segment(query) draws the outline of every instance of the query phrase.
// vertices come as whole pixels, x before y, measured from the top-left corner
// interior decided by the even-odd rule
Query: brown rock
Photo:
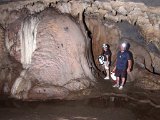
[[[160,76],[156,75],[154,75],[151,73],[142,69],[139,69],[139,71],[137,75],[138,75],[138,77],[135,82],[135,86],[136,86],[140,87],[144,89],[155,90],[160,90],[160,80],[159,82]]]
[[[33,100],[39,100],[39,99],[43,100],[54,99],[52,98],[57,99],[64,99],[68,96],[69,92],[67,89],[60,87],[55,86],[51,86],[47,85],[48,86],[39,86],[41,87],[36,86],[29,92],[28,99]]]
[[[125,10],[124,6],[120,6],[117,11],[118,12],[123,15],[126,16],[128,13],[126,9]]]
[[[4,55],[4,48],[3,50],[4,46],[4,31],[0,25],[0,59],[1,61]],[[3,81],[1,80],[4,80],[5,76],[4,78],[3,73],[0,81],[0,91],[2,91],[3,85]],[[0,63],[0,67],[2,67],[2,63]],[[2,72],[1,71],[1,73],[2,73]]]
[[[42,20],[35,17],[29,17],[25,19],[22,23],[20,29],[18,33],[20,39],[10,39],[17,42],[15,43],[21,43],[15,45],[15,49],[18,47],[20,52],[15,51],[16,54],[10,54],[14,57],[17,58],[17,53],[20,59],[16,59],[22,63],[24,69],[28,69],[24,75],[21,72],[21,77],[17,78],[12,88],[12,96],[17,98],[21,98],[28,99],[28,95],[32,99],[36,98],[43,99],[43,93],[50,98],[64,98],[68,94],[68,90],[73,91],[78,91],[90,87],[93,83],[94,78],[92,75],[86,60],[85,51],[86,46],[85,45],[85,39],[81,31],[76,23],[67,16],[61,15],[51,10],[49,10],[41,13],[39,17],[40,19],[42,16]],[[43,92],[43,86],[38,88],[37,84],[45,84],[45,92]],[[37,91],[41,91],[42,95],[37,93]],[[35,98],[33,94],[37,94]],[[54,87],[56,85],[58,89]],[[62,88],[62,92],[56,92],[61,91]],[[33,89],[30,87],[34,87]],[[12,29],[9,30],[12,31]]]
[[[101,69],[100,65],[99,67],[98,56],[101,55],[102,49],[102,44],[104,43],[108,43],[110,45],[110,49],[111,49],[113,55],[112,58],[113,62],[115,60],[116,50],[118,46],[118,42],[120,35],[119,37],[119,32],[115,25],[113,24],[107,24],[106,22],[104,26],[102,22],[100,21],[102,20],[97,20],[93,18],[94,19],[90,18],[86,18],[86,23],[88,27],[92,34],[92,50],[95,63],[98,68]]]

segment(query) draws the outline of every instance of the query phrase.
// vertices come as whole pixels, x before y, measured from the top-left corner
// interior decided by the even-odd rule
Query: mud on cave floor
[[[139,88],[134,87],[132,83],[126,83],[125,88],[121,91],[116,88],[111,88],[114,82],[110,80],[99,79],[97,87],[85,90],[78,94],[77,93],[71,96],[69,99],[73,99],[80,98],[77,100],[60,100],[38,101],[32,101],[28,102],[11,99],[6,99],[1,97],[0,102],[0,120],[159,120],[160,118],[160,91],[153,91],[143,90]]]

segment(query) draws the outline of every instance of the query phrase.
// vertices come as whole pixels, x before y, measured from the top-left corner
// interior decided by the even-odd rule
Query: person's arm
[[[130,72],[131,70],[132,61],[130,60],[128,60],[128,65],[127,72]]]
[[[115,72],[116,68],[116,64],[117,60],[116,59],[115,66],[112,71],[113,72]]]
[[[111,54],[110,51],[107,51],[106,56],[106,60],[108,63],[109,61],[110,63],[109,58]]]
[[[116,56],[115,66],[112,71],[113,72],[115,73],[116,70],[117,58]],[[119,53],[118,51],[117,55],[117,57]]]
[[[109,55],[106,55],[107,60],[105,61],[109,61]]]
[[[109,55],[106,55],[106,65],[109,66]]]
[[[130,72],[131,71],[132,63],[131,57],[128,51],[127,57],[128,61],[128,65],[127,72]]]

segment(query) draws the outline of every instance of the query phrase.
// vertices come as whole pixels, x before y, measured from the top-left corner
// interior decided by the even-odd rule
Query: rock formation
[[[136,86],[149,89],[158,90],[160,89],[160,83],[159,79],[160,69],[160,16],[159,12],[160,8],[159,6],[150,6],[147,4],[134,2],[131,0],[115,0],[117,1],[109,0],[104,1],[102,0],[97,1],[89,0],[80,0],[76,1],[72,0],[28,0],[26,1],[17,1],[0,4],[0,10],[1,14],[0,21],[0,54],[1,64],[0,74],[1,78],[0,85],[0,90],[6,92],[13,97],[21,99],[65,99],[70,93],[83,90],[91,86],[95,85],[95,78],[99,72],[103,71],[97,60],[98,56],[101,52],[101,47],[103,43],[108,43],[112,52],[112,66],[113,66],[118,48],[119,43],[126,40],[130,45],[130,50],[133,55],[133,59],[134,63],[133,70],[129,75],[129,80],[134,81]]]
[[[11,93],[14,97],[27,99],[28,98],[35,99],[44,98],[63,98],[67,96],[70,91],[76,91],[85,89],[93,85],[94,79],[89,68],[86,58],[86,53],[85,51],[86,47],[85,42],[85,38],[82,32],[79,28],[77,24],[69,16],[65,15],[61,15],[52,9],[48,9],[34,16],[28,16],[21,20],[19,19],[14,21],[14,23],[9,24],[7,33],[7,37],[8,36],[6,40],[7,44],[7,50],[9,50],[10,55],[15,58],[17,62],[21,63],[24,70],[21,72],[20,77],[17,78],[11,89]]]

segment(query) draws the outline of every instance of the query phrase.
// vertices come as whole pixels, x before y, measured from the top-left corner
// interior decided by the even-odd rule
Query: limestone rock
[[[68,89],[70,91],[74,91],[75,92],[76,91],[83,90],[88,86],[92,86],[92,85],[88,79],[87,78],[85,79],[81,78],[83,79],[78,79],[73,81],[69,81],[69,83],[67,83],[64,87]]]
[[[112,58],[113,62],[115,60],[116,50],[116,49],[118,45],[118,41],[120,38],[118,29],[115,25],[110,23],[111,24],[105,23],[105,25],[103,25],[103,23],[99,20],[94,19],[90,18],[86,18],[86,20],[85,20],[87,24],[89,30],[91,31],[92,35],[92,48],[94,60],[96,64],[96,66],[100,69],[102,68],[99,66],[98,57],[101,53],[102,51],[102,44],[105,43],[109,44],[110,46],[111,52],[112,50],[112,56],[113,54]]]
[[[147,89],[152,90],[160,90],[160,85],[159,76],[158,75],[154,75],[153,77],[152,73],[150,73],[147,71],[141,70],[140,72],[140,69],[138,75],[139,73],[139,77],[136,81],[135,86],[136,86]]]
[[[102,4],[103,8],[104,9],[108,11],[112,11],[113,10],[110,3],[105,2],[105,3]]]
[[[28,97],[28,92],[31,88],[31,84],[32,85],[30,80],[26,80],[25,77],[26,79],[26,70],[23,70],[20,75],[15,81],[12,87],[11,92],[12,96],[19,99],[27,99]]]
[[[15,31],[15,29],[10,29],[7,34],[17,33],[18,37],[14,37],[8,36],[8,50],[13,57],[23,65],[23,68],[27,70],[27,72],[16,79],[12,88],[12,96],[21,99],[26,99],[31,98],[29,99],[44,98],[40,95],[45,94],[49,98],[64,98],[68,94],[68,90],[73,91],[77,91],[88,88],[91,84],[93,85],[94,78],[89,68],[85,55],[85,50],[86,46],[85,43],[85,39],[81,31],[75,22],[67,16],[61,15],[57,13],[52,10],[46,10],[36,17],[31,17],[33,16],[27,18],[18,25],[17,29],[19,28],[18,32]],[[43,92],[43,87],[36,85],[38,84],[45,84],[45,92]],[[36,94],[36,98],[34,98],[33,94]],[[38,94],[39,90],[42,94]],[[9,49],[14,47],[16,49]],[[15,24],[10,25],[13,27]],[[89,79],[83,79],[87,77]],[[57,86],[56,88],[53,86]],[[79,79],[79,81],[76,80]]]
[[[3,50],[4,46],[4,29],[3,31],[2,27],[0,27],[0,59],[1,61],[4,55],[4,48]],[[1,90],[3,86],[3,82],[2,79],[3,81],[5,77],[3,72],[1,72],[1,76],[0,85],[0,90]],[[2,63],[0,63],[0,67],[2,67]]]
[[[58,3],[56,7],[63,13],[71,13],[71,4],[69,3]]]
[[[160,61],[159,63],[160,59],[159,55],[155,55],[154,53],[150,53],[151,55],[151,57],[153,62],[154,72],[156,73],[160,73],[160,66],[159,68],[160,65]]]
[[[5,49],[4,44],[5,33],[3,28],[2,27],[1,25],[0,27],[0,59],[2,59],[4,55],[5,50],[3,49]]]
[[[66,89],[61,87],[52,86],[46,85],[48,86],[36,86],[29,92],[28,99],[33,100],[39,100],[39,99],[43,100],[54,99],[52,98],[57,99],[65,99],[65,97],[67,97],[69,93],[70,92]]]
[[[118,12],[125,16],[128,14],[126,10],[123,6],[120,6],[117,11]]]

